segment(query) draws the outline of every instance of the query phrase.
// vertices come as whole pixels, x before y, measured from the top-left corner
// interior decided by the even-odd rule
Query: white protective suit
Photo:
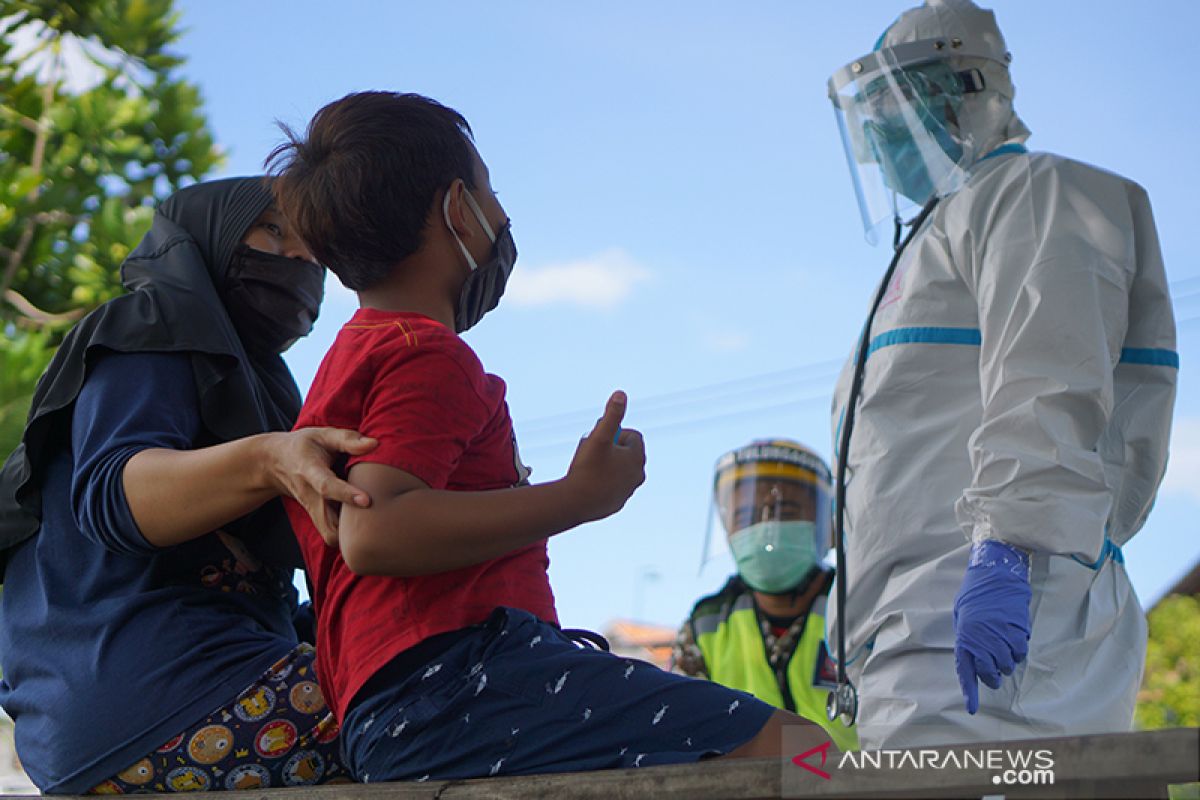
[[[869,333],[869,353],[846,463],[846,648],[848,676],[859,692],[858,731],[863,748],[915,746],[1129,730],[1145,656],[1146,622],[1118,551],[1145,523],[1165,468],[1178,365],[1173,317],[1155,226],[1146,192],[1132,181],[1082,163],[1013,146],[1029,134],[1011,110],[1006,120],[987,114],[992,146],[1006,149],[973,165],[965,185],[940,200],[902,255]],[[994,538],[1032,551],[1029,657],[995,691],[980,685],[980,712],[968,716],[955,674],[953,604],[965,572],[971,539]],[[835,453],[851,384],[854,356],[838,381],[833,408]],[[882,46],[930,35],[902,17],[883,39]],[[832,605],[826,633],[836,654],[836,603]],[[995,96],[978,98],[997,108]]]

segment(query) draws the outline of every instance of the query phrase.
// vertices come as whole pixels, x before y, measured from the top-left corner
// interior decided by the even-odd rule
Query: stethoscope
[[[900,241],[904,223],[896,216],[893,242],[894,254],[881,282],[862,330],[858,344],[853,375],[838,447],[835,502],[835,539],[837,578],[836,583],[837,607],[837,686],[827,697],[827,715],[830,721],[840,719],[847,728],[856,722],[858,706],[857,691],[846,675],[845,633],[845,608],[847,575],[844,542],[845,477],[849,445],[856,415],[856,405],[861,393],[865,365],[869,352],[870,333],[875,316],[891,282],[902,254],[940,199],[935,195],[909,224],[909,233]]]

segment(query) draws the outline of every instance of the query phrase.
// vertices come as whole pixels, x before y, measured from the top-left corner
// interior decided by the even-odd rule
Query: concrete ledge
[[[1049,750],[1053,759],[1053,785],[1005,785],[998,770],[972,767],[935,769],[909,767],[836,771],[828,781],[787,774],[782,787],[791,797],[854,798],[935,798],[972,797],[1049,798],[1168,798],[1167,785],[1200,781],[1200,728],[1182,728],[1156,731],[1042,739],[1024,741],[924,749],[908,752],[947,754],[990,750],[1018,751]]]
[[[972,768],[837,769],[837,756],[831,755],[825,769],[831,774],[828,780],[786,761],[767,759],[711,761],[690,765],[475,780],[354,784],[238,792],[237,800],[413,800],[431,798],[486,800],[574,799],[615,800],[674,797],[692,800],[756,800],[779,797],[785,788],[791,797],[847,798],[1058,797],[1166,798],[1168,784],[1200,781],[1200,728],[1183,728],[1157,731],[1049,739],[916,750],[910,753],[945,753],[993,749],[1051,750],[1054,758],[1054,785],[1030,786],[997,786],[996,770]],[[178,795],[149,795],[164,798]]]

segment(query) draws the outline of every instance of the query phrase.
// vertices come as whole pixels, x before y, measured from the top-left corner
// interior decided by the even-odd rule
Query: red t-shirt
[[[410,473],[437,490],[493,490],[523,484],[530,471],[520,463],[501,378],[485,373],[476,355],[457,335],[439,323],[420,314],[360,309],[340,332],[317,374],[295,427],[329,426],[356,430],[380,441],[375,451],[349,461],[381,463]],[[301,505],[290,500],[285,503],[308,567],[317,619],[317,669],[323,692],[339,721],[362,684],[398,654],[431,636],[482,622],[499,605],[522,608],[547,621],[558,623],[548,576],[548,558],[545,540],[478,565],[438,574],[408,578],[354,575],[336,548],[327,547]]]

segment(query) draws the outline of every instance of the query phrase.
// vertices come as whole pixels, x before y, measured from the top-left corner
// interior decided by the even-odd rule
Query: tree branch
[[[42,94],[42,106],[37,128],[31,160],[31,166],[35,173],[41,173],[43,167],[46,147],[50,129],[49,119],[51,107],[54,101],[60,65],[59,54],[56,49],[55,58]],[[4,274],[0,282],[0,296],[6,297],[18,269],[31,243],[38,223],[36,217],[32,216],[26,219],[16,247],[10,254]],[[40,193],[40,185],[35,185],[27,197],[30,202],[35,201]]]
[[[36,135],[41,132],[41,127],[37,121],[25,115],[6,105],[0,104],[0,112],[3,112],[18,124]]]
[[[33,219],[37,225],[43,225],[55,223],[64,223],[77,221],[78,217],[65,211],[58,209],[53,209],[34,214]]]
[[[34,219],[30,217],[26,219],[16,246],[10,253],[8,261],[3,277],[0,281],[0,291],[6,294],[27,251],[32,241],[36,226]]]
[[[4,298],[26,318],[42,325],[50,325],[74,322],[84,315],[84,309],[74,309],[68,312],[58,313],[48,312],[37,307],[26,298],[14,290],[9,289],[4,292]]]

